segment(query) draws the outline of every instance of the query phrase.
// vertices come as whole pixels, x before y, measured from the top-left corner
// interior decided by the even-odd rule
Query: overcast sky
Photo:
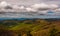
[[[60,7],[59,9],[60,5],[59,7],[60,3],[60,0],[0,0],[0,11],[9,12],[25,12],[23,11],[30,12],[37,12],[39,14],[45,14],[49,11],[52,10],[54,12],[60,12]],[[10,17],[10,15],[8,16],[8,14],[4,15],[0,15],[0,17],[5,17]],[[11,17],[16,17],[16,13],[15,15],[11,15]],[[21,17],[19,13],[19,16],[18,15],[17,13],[17,17],[20,17]],[[6,9],[7,7],[5,6],[9,6],[8,9]],[[26,15],[22,16],[23,17],[26,17],[24,16]],[[29,7],[24,7],[27,6]],[[13,4],[15,5],[12,5]],[[20,5],[22,6],[19,6]],[[31,6],[28,6],[29,5]],[[12,9],[11,10],[11,8],[12,8]]]
[[[12,4],[16,4],[23,5],[21,4],[28,5],[29,5],[37,3],[42,3],[40,2],[47,3],[51,3],[60,4],[60,0],[0,0],[0,1],[4,1],[8,2]]]
[[[60,7],[59,9],[60,1],[60,0],[0,0],[0,9],[3,10],[7,7],[5,6],[9,6],[14,9],[11,10],[15,10],[20,12],[20,10],[21,10],[25,11],[23,10],[28,11],[31,12],[29,11],[38,12],[43,12],[43,13],[47,11],[48,10],[49,11],[50,10],[59,11],[60,13]],[[13,5],[8,5],[10,4],[15,4]],[[29,7],[24,7],[27,6]],[[19,6],[20,5],[22,6]],[[31,6],[28,6],[29,5]],[[10,8],[9,7],[9,9],[10,9]],[[6,9],[6,11],[7,11],[7,10]]]

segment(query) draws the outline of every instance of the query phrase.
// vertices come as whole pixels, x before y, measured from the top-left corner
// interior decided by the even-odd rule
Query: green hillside
[[[36,19],[38,20],[22,20],[24,21],[18,20],[20,21],[14,20],[8,20],[0,21],[0,36],[60,36],[60,20],[57,20],[51,21],[51,18],[49,22],[49,20],[40,19]]]

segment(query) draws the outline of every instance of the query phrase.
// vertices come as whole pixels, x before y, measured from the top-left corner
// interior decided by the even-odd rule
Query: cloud
[[[13,4],[12,8],[17,10],[18,9],[25,9],[25,7],[24,6],[14,5]]]
[[[13,9],[11,6],[7,6],[3,9]]]
[[[32,8],[37,9],[43,10],[54,9],[58,8],[58,5],[54,4],[49,4],[41,3],[39,4],[35,4],[31,6]]]
[[[39,4],[34,4],[27,8],[26,9],[27,11],[32,12],[37,12],[39,14],[45,14],[49,11],[52,10],[52,11],[60,7],[56,4],[49,4],[41,3]]]
[[[49,10],[54,10],[58,8],[59,6],[55,4],[48,4],[44,3],[34,4],[27,7],[23,6],[24,5],[18,6],[20,5],[14,5],[10,4],[5,1],[3,1],[0,3],[0,7],[1,11],[6,11],[10,12],[8,11],[15,12],[26,12],[24,11],[29,12],[34,12],[45,13]]]
[[[25,9],[25,7],[24,6],[20,6],[20,9]]]
[[[0,2],[0,7],[3,8],[7,6],[11,6],[11,4],[9,4],[5,1],[1,1],[3,2]]]
[[[38,14],[45,14],[49,11],[48,10],[44,10],[42,11],[38,11]]]
[[[17,12],[22,10],[26,8],[24,6],[14,5],[10,4],[5,1],[1,1],[3,2],[0,2],[0,11],[11,12],[9,11],[13,12]]]
[[[59,8],[59,6],[55,4],[50,4],[50,9],[55,9]]]
[[[20,8],[18,5],[13,5],[12,8],[16,10]]]
[[[39,3],[41,4],[34,4],[27,8],[26,9],[27,11],[32,12],[37,12],[44,11],[50,9],[49,5],[48,5],[44,3]]]
[[[0,3],[0,7],[6,7],[8,5],[7,2],[3,1]]]
[[[45,9],[49,9],[49,6],[48,5],[44,3],[39,3],[41,4],[35,4],[31,6],[32,8],[36,9],[40,9],[44,10]]]
[[[57,12],[60,12],[60,8],[56,9],[53,11]]]
[[[10,9],[12,10],[13,9],[11,4],[7,3],[6,1],[2,1],[1,3],[0,1],[0,11],[5,11],[5,12],[9,10],[7,9],[11,10]]]
[[[54,10],[58,8],[59,6],[55,4],[51,4],[41,3],[39,4],[34,4],[27,8],[26,9],[27,11],[32,12],[43,13],[47,13],[47,11],[52,10]]]
[[[34,12],[38,11],[32,8],[29,7],[25,9],[29,12]]]

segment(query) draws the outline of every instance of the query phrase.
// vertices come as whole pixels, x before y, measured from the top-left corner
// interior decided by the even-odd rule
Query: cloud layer
[[[0,11],[13,12],[36,12],[41,13],[45,13],[50,10],[56,11],[54,10],[59,11],[60,11],[58,8],[60,7],[56,4],[47,4],[45,3],[33,4],[27,7],[23,5],[18,6],[20,5],[14,5],[10,4],[5,1],[1,1],[3,2],[0,2]]]

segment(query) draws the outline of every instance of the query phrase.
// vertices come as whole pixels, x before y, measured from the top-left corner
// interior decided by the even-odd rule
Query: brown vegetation
[[[39,20],[37,19],[37,20],[24,20],[24,21],[14,21],[14,20],[8,20],[9,21],[5,20],[5,21],[0,22],[0,36],[60,36],[60,20],[56,20],[56,21],[47,21],[47,20],[41,20],[40,19]],[[8,24],[13,24],[8,26]],[[6,23],[7,23],[7,24]],[[11,27],[10,27],[11,26]]]

